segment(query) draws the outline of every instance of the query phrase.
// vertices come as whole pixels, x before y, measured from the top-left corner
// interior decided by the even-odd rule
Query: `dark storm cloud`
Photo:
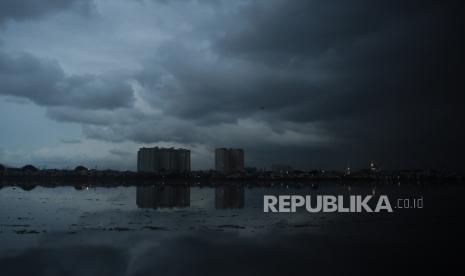
[[[39,18],[39,17],[62,10],[72,10],[87,14],[93,10],[94,8],[93,0],[43,0],[39,1],[33,0],[16,0],[12,1],[0,1],[0,24],[8,20],[26,20]]]
[[[465,147],[461,141],[465,138],[464,131],[458,126],[463,125],[465,116],[462,106],[465,101],[463,81],[460,73],[463,61],[463,44],[460,39],[464,34],[462,16],[463,4],[458,1],[432,2],[376,1],[334,1],[253,1],[234,14],[237,24],[225,24],[222,33],[212,39],[213,48],[206,51],[184,47],[182,41],[173,41],[163,52],[163,59],[155,62],[157,68],[148,68],[140,81],[154,90],[153,105],[166,108],[167,113],[201,124],[216,125],[222,122],[233,122],[246,116],[271,123],[278,133],[285,130],[274,126],[276,121],[318,123],[329,135],[340,142],[325,154],[318,150],[313,152],[323,159],[330,158],[342,167],[347,161],[362,166],[371,159],[375,159],[385,167],[461,167]],[[311,146],[301,145],[301,151],[312,153]],[[163,72],[157,69],[162,63]]]
[[[124,77],[109,74],[104,76],[85,74],[67,75],[56,62],[25,54],[12,54],[0,50],[0,94],[28,99],[47,108],[47,116],[58,121],[82,123],[85,137],[114,142],[129,141],[140,143],[172,142],[186,145],[201,144],[211,147],[226,146],[245,147],[250,165],[263,165],[280,160],[302,168],[323,166],[341,168],[348,163],[353,167],[365,167],[370,160],[375,160],[384,168],[463,168],[465,151],[464,141],[464,83],[462,79],[464,26],[462,17],[463,5],[461,1],[283,1],[151,1],[98,3],[103,17],[95,21],[96,33],[90,31],[88,37],[97,36],[103,50],[86,60],[101,59],[105,65],[121,59],[122,52],[132,63],[140,64],[140,69],[134,69]],[[121,11],[126,9],[139,12],[140,20],[121,20],[109,29],[105,18],[128,15]],[[11,10],[0,12],[0,20],[35,18],[17,15]],[[91,2],[70,2],[59,9],[75,9],[75,4],[92,7]],[[116,55],[106,55],[117,47]],[[136,39],[137,43],[119,38]],[[33,5],[31,9],[46,10]],[[36,12],[36,18],[46,12]],[[110,15],[104,12],[110,6]]]
[[[119,107],[130,106],[133,100],[133,92],[131,87],[126,83],[114,77],[106,77],[91,75],[75,75],[67,76],[57,62],[44,59],[40,59],[30,54],[19,54],[9,55],[0,50],[0,79],[1,85],[0,90],[0,94],[19,97],[28,99],[42,106],[69,106],[78,107],[84,109],[113,109]]]
[[[398,3],[392,2],[368,3],[364,1],[332,3],[308,1],[302,2],[274,1],[272,6],[269,1],[258,1],[243,9],[239,14],[242,22],[236,25],[226,26],[224,36],[217,41],[215,50],[220,54],[219,61],[212,63],[206,62],[193,53],[200,61],[185,54],[187,50],[168,47],[172,52],[165,55],[172,58],[165,67],[174,75],[178,87],[185,88],[183,93],[174,97],[179,106],[173,110],[186,113],[186,117],[198,115],[194,111],[209,113],[213,107],[224,112],[235,107],[237,112],[254,111],[259,107],[270,107],[272,112],[294,121],[328,120],[334,118],[358,117],[386,105],[386,111],[398,112],[393,105],[399,102],[396,98],[401,95],[403,99],[431,102],[429,97],[417,97],[429,93],[448,101],[448,95],[462,95],[449,90],[442,92],[428,88],[431,76],[442,78],[446,77],[440,69],[446,69],[454,74],[454,63],[452,57],[461,58],[457,39],[462,28],[459,19],[460,6],[447,4]],[[445,79],[440,79],[438,83],[447,83]]]
[[[441,8],[441,4],[436,4],[425,1],[380,1],[376,3],[364,0],[347,2],[343,1],[288,1],[276,0],[274,1],[254,1],[239,13],[243,21],[226,30],[224,36],[218,44],[223,51],[235,54],[241,54],[249,58],[260,57],[262,62],[270,62],[279,59],[283,62],[287,62],[295,58],[307,59],[321,56],[326,51],[333,49],[340,49],[352,45],[354,41],[376,34],[393,24],[402,23],[410,18],[412,23],[417,23],[415,17],[422,13],[435,12],[435,8]]]
[[[223,121],[234,121],[241,117],[256,114],[279,111],[293,106],[299,101],[308,102],[311,98],[320,97],[321,93],[326,88],[318,87],[320,83],[314,81],[300,70],[268,67],[245,60],[219,56],[211,61],[208,57],[208,53],[187,48],[174,43],[166,44],[162,51],[163,60],[153,62],[156,67],[148,66],[140,78],[142,84],[151,88],[153,93],[146,98],[156,106],[163,106],[168,113],[187,119],[198,119],[199,123],[216,123]]]

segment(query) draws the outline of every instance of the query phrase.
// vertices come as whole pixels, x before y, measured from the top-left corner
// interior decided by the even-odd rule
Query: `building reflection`
[[[136,203],[139,208],[162,208],[185,207],[190,207],[190,187],[186,186],[147,186],[145,187],[137,187],[136,198]]]
[[[239,209],[244,208],[245,202],[245,194],[244,187],[239,185],[234,185],[230,186],[220,186],[215,188],[215,209]]]

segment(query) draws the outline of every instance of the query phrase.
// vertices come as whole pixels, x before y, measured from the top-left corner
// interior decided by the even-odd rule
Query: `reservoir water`
[[[339,275],[379,275],[430,273],[443,273],[462,266],[461,256],[464,230],[462,209],[464,186],[457,184],[392,184],[375,183],[345,184],[328,182],[313,186],[307,183],[295,185],[276,183],[259,186],[242,183],[215,186],[161,185],[102,187],[85,184],[77,186],[0,186],[0,275],[263,275]],[[263,213],[263,195],[292,195],[386,195],[395,203],[399,199],[423,199],[423,208],[394,208],[393,213],[309,213],[303,210],[293,213]]]

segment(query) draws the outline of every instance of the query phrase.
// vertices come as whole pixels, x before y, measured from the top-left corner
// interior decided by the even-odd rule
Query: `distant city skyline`
[[[19,167],[29,164],[42,168],[73,168],[78,165],[101,169],[136,170],[137,150],[141,147],[170,147],[191,149],[192,170],[214,169],[214,149],[221,147],[242,148],[247,152],[246,165],[261,168],[284,163],[298,169],[322,168],[344,170],[348,163],[353,170],[364,168],[373,159],[381,169],[409,169],[426,168],[465,171],[465,107],[465,90],[462,73],[464,50],[463,3],[459,1],[320,1],[248,0],[243,1],[105,0],[33,1],[0,1],[0,164]]]

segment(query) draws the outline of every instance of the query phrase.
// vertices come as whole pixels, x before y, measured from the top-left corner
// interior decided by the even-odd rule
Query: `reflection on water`
[[[145,187],[137,187],[136,202],[139,208],[157,208],[190,207],[190,187],[186,186],[147,186]]]
[[[160,208],[181,208],[190,206],[190,202],[191,188],[188,186],[166,186],[168,185],[158,186],[141,186],[136,188],[136,203],[138,208],[151,208],[155,209]],[[215,187],[215,209],[242,209],[245,205],[245,191],[243,185],[229,185],[227,186],[221,186]]]
[[[399,269],[406,263],[413,269],[411,275],[430,270],[430,265],[442,269],[461,263],[453,252],[463,240],[463,215],[460,211],[464,186],[449,186],[367,185],[328,183],[314,189],[310,184],[297,186],[277,185],[258,187],[235,184],[211,187],[158,185],[141,187],[131,186],[109,188],[81,185],[77,188],[68,186],[50,188],[38,186],[31,190],[7,185],[0,189],[0,275],[152,275],[157,272],[162,275],[357,275],[365,274],[392,275],[408,272]],[[424,210],[397,210],[393,213],[368,214],[346,213],[263,213],[263,198],[264,194],[271,195],[289,194],[312,195],[387,195],[391,198],[424,196]]]
[[[245,193],[243,185],[231,185],[229,186],[220,186],[215,188],[215,209],[240,209],[244,208],[245,202]]]

